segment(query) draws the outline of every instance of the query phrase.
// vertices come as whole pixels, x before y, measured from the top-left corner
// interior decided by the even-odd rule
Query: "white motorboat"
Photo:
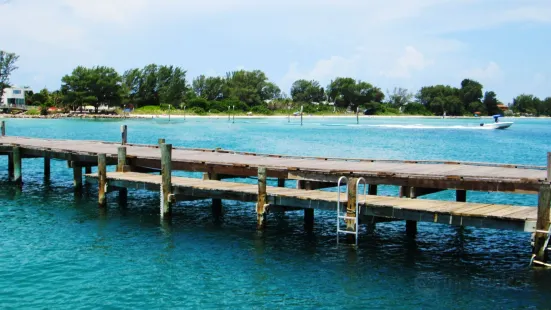
[[[500,129],[504,129],[508,128],[513,125],[513,122],[499,122],[497,123],[481,123],[480,126],[487,128]]]

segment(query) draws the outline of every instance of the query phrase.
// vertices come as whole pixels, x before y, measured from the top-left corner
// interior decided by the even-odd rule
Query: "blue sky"
[[[152,63],[177,65],[187,69],[189,79],[201,74],[222,76],[228,71],[239,69],[260,69],[287,94],[293,81],[300,78],[315,79],[326,85],[336,76],[348,76],[370,82],[386,91],[398,87],[404,87],[415,93],[421,86],[439,84],[458,86],[463,78],[472,78],[482,83],[486,90],[494,90],[503,102],[508,103],[519,93],[530,93],[542,98],[551,96],[551,0],[383,0],[263,0],[206,0],[196,1],[180,0],[0,0],[0,48],[20,54],[19,69],[12,75],[12,83],[39,88],[58,89],[61,77],[77,66],[109,65],[120,71]]]

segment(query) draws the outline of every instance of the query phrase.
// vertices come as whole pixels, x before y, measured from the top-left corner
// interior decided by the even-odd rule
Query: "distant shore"
[[[59,119],[63,118],[84,119],[126,119],[130,118],[135,119],[168,119],[169,117],[175,119],[191,118],[220,119],[227,119],[228,115],[219,114],[201,115],[187,115],[177,114],[173,115],[163,114],[159,115],[141,114],[110,115],[104,114],[80,114],[69,113],[65,114],[51,114],[46,116],[40,115],[10,114],[0,114],[0,118],[42,119]],[[406,119],[413,118],[436,119],[442,119],[442,116],[407,115],[359,115],[359,117],[364,119],[369,118],[389,118]],[[235,119],[284,119],[290,117],[286,115],[234,115]],[[356,114],[346,115],[310,115],[304,114],[303,119],[314,118],[356,118]],[[479,117],[469,116],[446,116],[445,119],[491,119],[491,116],[483,116]],[[525,119],[550,118],[546,116],[535,117],[517,116],[509,116],[506,118]],[[291,119],[300,119],[300,116],[291,116]]]

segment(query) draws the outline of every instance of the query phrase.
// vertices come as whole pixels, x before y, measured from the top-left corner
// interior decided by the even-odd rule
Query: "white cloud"
[[[484,82],[488,82],[501,79],[503,77],[503,73],[501,69],[497,63],[490,61],[486,67],[480,68],[476,68],[463,72],[463,76]]]
[[[434,63],[432,60],[426,59],[424,55],[412,46],[407,46],[403,55],[398,58],[394,66],[391,70],[385,72],[381,72],[382,75],[387,77],[394,78],[407,78],[411,77],[412,71],[419,71]]]

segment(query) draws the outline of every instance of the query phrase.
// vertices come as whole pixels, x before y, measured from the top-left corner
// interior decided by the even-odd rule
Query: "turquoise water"
[[[130,190],[128,208],[120,209],[116,203],[116,193],[110,194],[108,212],[100,212],[96,206],[97,190],[90,185],[80,197],[72,191],[72,175],[65,162],[52,162],[52,178],[48,182],[42,178],[42,159],[25,159],[23,163],[24,188],[18,191],[7,179],[7,159],[0,157],[0,308],[192,308],[548,308],[551,289],[551,271],[528,268],[530,249],[529,234],[420,223],[417,238],[406,237],[403,223],[380,223],[374,232],[363,231],[359,249],[336,245],[334,213],[316,212],[316,226],[311,234],[302,228],[302,213],[270,214],[265,234],[255,232],[256,219],[253,204],[224,201],[225,213],[221,222],[212,220],[209,201],[178,203],[172,225],[162,224],[158,212],[158,194]],[[38,137],[118,141],[121,123],[129,125],[129,143],[155,143],[160,137],[177,146],[233,149],[258,152],[302,155],[405,159],[444,159],[546,165],[546,152],[551,151],[551,120],[518,119],[509,130],[487,130],[479,128],[477,119],[361,119],[359,126],[354,119],[305,119],[302,127],[298,119],[237,119],[233,124],[222,118],[170,122],[151,120],[99,121],[89,120],[7,120],[7,134]],[[536,196],[490,193],[469,193],[469,201],[536,205]],[[453,192],[443,192],[427,198],[453,199]],[[384,186],[382,194],[397,194],[396,187]]]

